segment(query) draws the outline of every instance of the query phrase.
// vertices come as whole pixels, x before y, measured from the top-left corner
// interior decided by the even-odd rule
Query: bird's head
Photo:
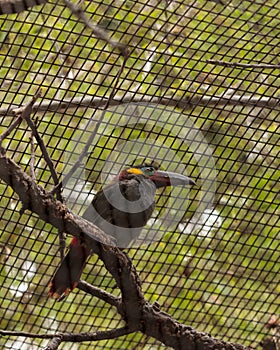
[[[147,178],[155,184],[156,188],[160,188],[170,186],[176,186],[195,185],[194,181],[185,175],[179,174],[172,172],[162,171],[158,169],[158,166],[145,164],[141,164],[143,165],[138,165],[127,168],[121,171],[118,177],[119,180],[123,180],[132,178],[136,176],[139,176]]]

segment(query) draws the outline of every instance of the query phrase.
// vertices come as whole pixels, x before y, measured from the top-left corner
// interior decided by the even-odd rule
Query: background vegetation
[[[120,41],[129,47],[130,54],[115,97],[131,103],[111,107],[101,121],[89,155],[82,167],[65,187],[64,194],[71,209],[82,214],[93,193],[125,164],[154,157],[166,168],[187,173],[203,187],[188,191],[166,192],[159,197],[155,221],[149,230],[157,239],[153,243],[131,248],[128,253],[140,274],[146,298],[160,304],[161,308],[179,321],[219,338],[258,348],[264,337],[273,335],[266,325],[279,311],[279,234],[280,230],[279,207],[280,148],[279,133],[279,69],[280,7],[278,1],[121,1],[102,0],[82,3],[88,17],[108,31],[114,40]],[[0,61],[1,117],[0,134],[12,123],[11,107],[28,101],[39,88],[43,88],[42,104],[67,100],[70,107],[41,109],[36,114],[38,128],[60,175],[66,174],[79,155],[102,113],[92,105],[83,105],[82,99],[101,99],[109,95],[122,61],[118,51],[92,36],[61,2],[51,2],[20,14],[0,17]],[[60,304],[47,297],[47,286],[59,261],[57,232],[50,226],[27,214],[19,215],[20,204],[9,188],[0,183],[1,202],[0,215],[0,261],[1,309],[0,328],[32,332],[65,331],[81,332],[110,329],[120,326],[122,322],[116,311],[102,302],[75,290]],[[26,125],[22,124],[3,144],[15,160],[28,170],[30,159],[30,143]],[[103,341],[94,345],[96,349],[160,349],[161,345],[139,333],[115,340]],[[90,283],[117,294],[113,280],[94,255],[87,265],[83,278]],[[0,338],[3,349],[43,349],[44,342],[21,338],[15,340]],[[36,178],[41,185],[52,189],[52,180],[40,151],[36,145]],[[227,66],[210,63],[209,59],[260,65],[256,67]],[[170,106],[145,102],[152,97],[163,97],[170,101]],[[63,349],[90,349],[93,344],[64,345]],[[183,109],[175,108],[173,101],[196,101],[188,104]],[[193,129],[199,133],[201,149],[193,137]],[[216,103],[205,103],[205,98],[217,98]],[[278,105],[268,103],[272,97],[278,98]],[[276,64],[278,68],[264,68],[263,64]],[[251,103],[249,99],[258,99],[259,103]],[[241,101],[248,96],[247,104]],[[210,158],[198,158],[203,154]]]

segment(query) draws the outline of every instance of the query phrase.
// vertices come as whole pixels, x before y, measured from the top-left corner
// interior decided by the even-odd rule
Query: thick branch
[[[37,185],[30,176],[23,172],[19,166],[2,153],[2,157],[0,157],[0,178],[4,180],[17,194],[22,203],[24,208],[28,209],[35,213],[43,220],[50,223],[60,230],[80,238],[81,237],[85,240],[87,245],[91,248],[93,253],[97,254],[104,263],[107,269],[112,275],[121,291],[123,304],[125,315],[123,315],[124,319],[131,324],[137,323],[136,328],[138,327],[138,323],[141,318],[141,307],[135,310],[135,306],[144,304],[144,300],[141,288],[140,280],[134,267],[128,257],[116,247],[113,247],[110,239],[97,227],[93,224],[68,210],[66,206],[57,200]]]
[[[145,327],[144,333],[161,341],[166,345],[178,350],[197,350],[195,349],[204,350],[245,350],[250,348],[237,344],[227,342],[213,338],[209,335],[195,330],[191,327],[178,322],[165,312],[159,311],[158,307],[147,305],[144,307],[143,318],[143,323]]]
[[[152,306],[145,302],[142,292],[139,278],[135,269],[126,255],[117,248],[109,245],[110,241],[104,233],[94,225],[68,210],[65,205],[55,199],[36,184],[31,177],[24,173],[18,165],[6,157],[2,148],[0,155],[0,178],[10,186],[17,194],[25,207],[35,213],[43,220],[50,223],[55,227],[78,237],[82,237],[104,263],[107,269],[113,276],[122,293],[122,303],[118,310],[126,323],[127,327],[115,330],[97,333],[65,334],[43,335],[44,338],[53,339],[49,344],[54,347],[62,341],[81,341],[103,339],[111,336],[115,337],[137,331],[141,331],[146,335],[151,336],[165,344],[179,350],[192,350],[196,349],[205,350],[214,349],[227,350],[245,350],[243,346],[217,340],[206,334],[198,332],[188,326],[179,323],[169,315],[159,310],[159,305]],[[1,336],[11,334],[11,332],[0,331]],[[84,290],[89,286],[80,283]],[[110,299],[112,306],[117,300]],[[107,294],[103,299],[110,298]]]
[[[232,350],[245,350],[250,348],[216,339],[204,333],[196,331],[189,326],[181,324],[165,313],[147,304],[143,309],[142,332],[147,335],[159,340],[166,345],[178,350]],[[23,336],[32,338],[51,339],[67,342],[75,342],[94,341],[104,339],[109,339],[116,338],[120,336],[128,334],[132,332],[129,327],[126,327],[117,329],[100,332],[90,333],[82,333],[78,334],[70,333],[46,334],[37,334],[25,332],[1,331],[0,329],[0,335],[5,336]]]

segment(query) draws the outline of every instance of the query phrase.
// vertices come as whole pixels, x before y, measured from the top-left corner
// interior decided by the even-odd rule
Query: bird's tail
[[[58,300],[62,300],[68,293],[76,287],[79,281],[85,265],[87,259],[91,254],[90,249],[80,240],[74,237],[71,242],[68,253],[64,258],[55,274],[50,283],[49,295],[54,298]]]

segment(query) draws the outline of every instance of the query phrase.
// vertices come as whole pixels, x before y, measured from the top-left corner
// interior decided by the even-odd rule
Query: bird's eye
[[[152,176],[155,172],[155,169],[152,167],[144,167],[141,169],[144,174],[148,176]]]

